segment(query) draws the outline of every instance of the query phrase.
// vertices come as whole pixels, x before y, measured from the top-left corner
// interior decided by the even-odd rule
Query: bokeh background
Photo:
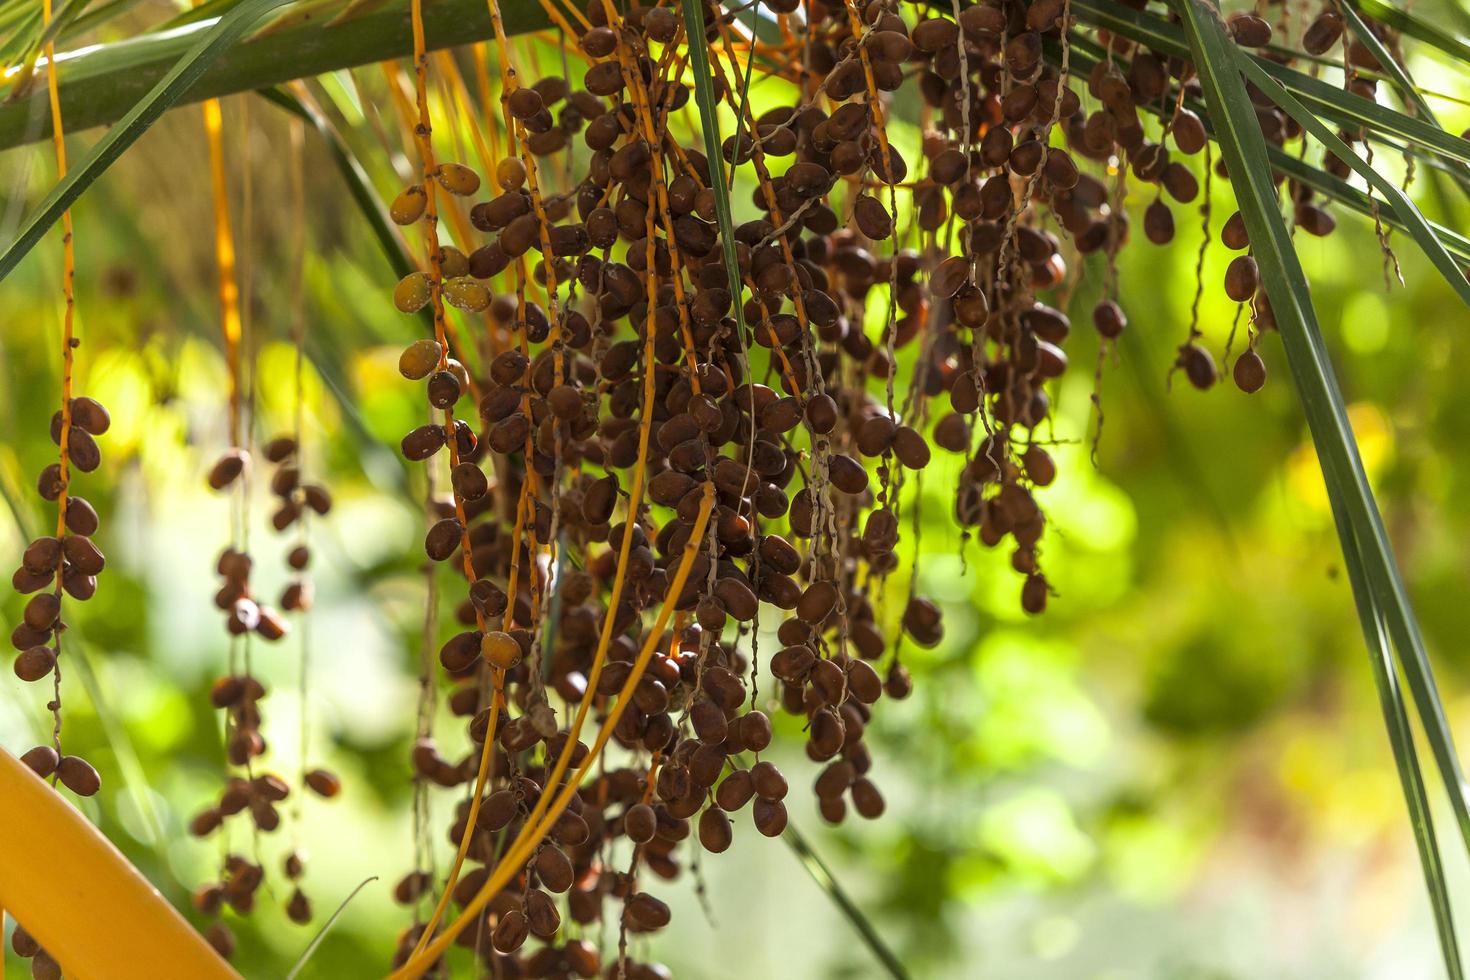
[[[793,816],[916,977],[1233,979],[1271,977],[1408,979],[1443,975],[1424,888],[1322,484],[1277,337],[1260,341],[1272,377],[1259,395],[1167,383],[1174,349],[1186,337],[1200,223],[1181,209],[1176,243],[1159,249],[1139,237],[1119,262],[1120,295],[1131,325],[1102,371],[1103,433],[1091,462],[1094,337],[1085,324],[1103,276],[1092,263],[1072,296],[1071,368],[1056,395],[1059,481],[1039,494],[1050,520],[1044,551],[1056,595],[1043,618],[1025,617],[1007,560],[962,537],[948,519],[959,463],[942,457],[923,478],[923,560],[907,550],[885,613],[894,621],[909,574],[946,609],[945,641],[930,651],[906,645],[914,696],[882,705],[871,739],[889,809],[881,821],[824,828],[804,789],[816,772],[798,751],[778,759],[793,779]],[[337,801],[305,800],[303,816],[262,845],[273,865],[294,839],[308,852],[318,922],[368,876],[303,976],[376,976],[408,918],[390,892],[412,861],[409,768],[424,591],[420,565],[422,474],[393,449],[421,414],[419,388],[397,377],[397,352],[421,327],[388,302],[394,278],[313,132],[299,156],[306,208],[292,190],[295,133],[284,113],[252,96],[224,104],[231,187],[255,360],[256,439],[289,428],[294,402],[292,324],[306,322],[306,462],[336,495],[335,511],[313,525],[317,606],[308,628],[254,656],[272,692],[265,705],[274,769],[294,773],[305,720],[311,761],[337,769],[347,786]],[[218,864],[220,848],[183,830],[222,779],[220,725],[205,696],[228,646],[212,603],[214,559],[229,535],[229,503],[205,489],[203,474],[226,440],[205,138],[197,105],[172,112],[76,207],[80,388],[112,409],[103,468],[75,484],[101,511],[108,566],[95,600],[74,611],[67,643],[64,739],[103,771],[104,790],[79,806],[180,906]],[[1409,243],[1392,240],[1407,284],[1387,288],[1372,223],[1345,214],[1332,238],[1297,237],[1359,441],[1413,593],[1456,733],[1470,743],[1466,637],[1470,629],[1470,401],[1467,314]],[[652,949],[682,977],[866,977],[877,971],[845,921],[786,848],[738,822],[736,849],[699,863],[708,914],[694,912],[693,878],[663,888],[689,900]],[[11,556],[55,519],[31,486],[55,450],[45,433],[59,395],[59,241],[52,235],[0,289],[0,553]],[[381,75],[367,69],[314,84],[384,195],[395,193],[410,162],[374,140]],[[314,933],[285,920],[279,890],[237,928],[240,966],[249,977],[283,976]],[[0,155],[4,239],[54,179],[48,146]],[[0,682],[0,745],[18,755],[50,729],[44,693],[5,673]],[[265,489],[256,488],[249,532],[262,592],[278,591],[290,542],[270,532]],[[1217,289],[1228,257],[1217,245],[1206,257],[1202,327],[1217,358],[1225,352],[1235,312]],[[1431,217],[1463,225],[1422,167],[1413,190]],[[1410,64],[1425,89],[1454,92],[1454,78],[1419,57]],[[891,132],[901,147],[917,143],[916,108],[900,104]],[[1466,104],[1439,99],[1447,129],[1470,124]],[[1447,847],[1452,887],[1466,894],[1464,851]],[[440,855],[452,793],[432,800]],[[1215,181],[1214,228],[1232,211],[1227,186]],[[554,73],[560,54],[543,42],[525,50]],[[310,636],[306,700],[298,686],[303,631]],[[751,90],[757,113],[778,96],[774,83]],[[23,604],[6,590],[0,606],[11,623]],[[443,741],[460,744],[456,722],[440,717]],[[438,134],[448,151],[464,134]]]

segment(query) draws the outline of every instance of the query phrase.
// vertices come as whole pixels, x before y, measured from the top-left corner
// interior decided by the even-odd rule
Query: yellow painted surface
[[[66,977],[81,980],[235,980],[239,977],[127,859],[80,812],[18,760],[0,748],[0,906],[21,923],[62,966]]]

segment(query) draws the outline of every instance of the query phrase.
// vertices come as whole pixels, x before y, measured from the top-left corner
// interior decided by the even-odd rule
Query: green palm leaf
[[[1423,119],[1413,117],[1348,92],[1337,86],[1264,58],[1243,56],[1263,71],[1268,73],[1311,108],[1340,126],[1351,129],[1366,128],[1372,133],[1393,137],[1453,160],[1470,163],[1470,142],[1448,133]],[[1180,28],[1161,17],[1106,0],[1069,0],[1079,18],[1146,46],[1169,57],[1189,58],[1190,49]]]
[[[1470,283],[1457,263],[1451,258],[1413,202],[1395,183],[1382,175],[1354,152],[1347,144],[1272,78],[1252,59],[1240,57],[1238,61],[1243,74],[1273,102],[1314,138],[1323,144],[1329,153],[1343,161],[1393,204],[1395,213],[1425,254],[1465,302],[1470,306]]]
[[[729,182],[722,162],[721,143],[719,132],[718,103],[714,95],[708,51],[702,42],[704,21],[701,4],[696,0],[681,0],[688,43],[690,69],[694,77],[694,96],[699,112],[704,143],[716,199],[716,209],[725,268],[732,294],[738,297],[741,280],[737,256]],[[743,304],[737,300],[733,305],[739,334],[744,337]],[[691,25],[698,25],[697,31],[691,29]]]
[[[1348,0],[1348,4],[1375,20],[1433,47],[1459,62],[1470,62],[1470,42],[1418,17],[1403,9],[1379,0]],[[1450,6],[1456,9],[1453,1]]]
[[[81,162],[48,194],[39,207],[24,223],[17,238],[0,255],[0,282],[4,279],[82,193],[117,159],[232,45],[264,14],[287,0],[243,0],[240,4],[222,17],[169,71],[91,150]]]
[[[1387,641],[1398,648],[1431,745],[1470,849],[1464,782],[1412,609],[1348,421],[1344,402],[1316,319],[1303,272],[1280,213],[1265,144],[1241,75],[1244,71],[1259,86],[1264,75],[1234,44],[1215,10],[1200,0],[1176,0],[1203,91],[1275,317],[1322,469],[1360,617],[1384,708],[1387,728],[1409,808],[1449,975],[1457,980],[1462,974],[1450,911],[1450,903],[1404,706]]]

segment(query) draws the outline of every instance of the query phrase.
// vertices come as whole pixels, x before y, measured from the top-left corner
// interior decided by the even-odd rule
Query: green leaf
[[[1327,151],[1347,164],[1392,203],[1398,218],[1406,225],[1408,232],[1465,303],[1470,307],[1470,284],[1461,268],[1449,255],[1409,197],[1392,181],[1384,177],[1351,149],[1343,140],[1264,71],[1254,60],[1244,56],[1237,56],[1236,60],[1247,78],[1269,99],[1326,147]]]
[[[1244,56],[1260,70],[1268,73],[1314,110],[1342,127],[1350,129],[1366,128],[1371,132],[1388,135],[1453,160],[1470,163],[1470,142],[1450,134],[1422,119],[1417,119],[1270,60],[1254,56]],[[1170,57],[1189,58],[1189,48],[1180,29],[1161,17],[1108,0],[1068,0],[1079,19],[1114,32]]]
[[[700,0],[681,0],[691,69],[694,77],[694,97],[698,109],[705,149],[716,198],[716,210],[726,274],[730,284],[737,327],[743,338],[746,328],[743,317],[743,305],[739,298],[742,284],[737,256],[729,181],[724,169],[719,130],[718,104],[714,95],[708,48],[700,42],[704,35],[703,7]]]
[[[72,23],[90,0],[64,0],[60,8],[54,11],[50,22],[44,24],[44,16],[39,7],[32,8],[33,14],[29,19],[33,21],[27,31],[17,32],[0,52],[0,69],[13,61],[23,62],[22,67],[10,81],[10,90],[13,97],[27,91],[32,83],[36,62],[47,42],[53,40]]]
[[[1410,229],[1391,202],[1376,200],[1343,180],[1283,149],[1268,144],[1267,151],[1273,168],[1357,212],[1372,218],[1376,208],[1378,217],[1387,225],[1406,232]],[[1446,251],[1466,263],[1470,263],[1470,239],[1454,230],[1426,219],[1425,223]],[[1071,40],[1071,61],[1076,71],[1082,75],[1091,70],[1103,57],[1101,50],[1085,39],[1074,35]],[[1216,136],[1208,112],[1201,103],[1186,96],[1185,105],[1198,113],[1212,139]],[[1172,101],[1167,108],[1152,102],[1142,108],[1161,118],[1172,109]],[[1059,48],[1048,44],[1045,56],[1054,63],[1059,63]]]
[[[745,120],[748,110],[749,91],[753,75],[753,68],[756,61],[756,46],[752,44],[743,75],[736,114],[736,126],[734,144],[737,148],[741,146]],[[739,160],[738,149],[731,159],[727,188],[732,187]],[[757,4],[752,7],[750,31],[755,34],[760,6]]]
[[[59,35],[71,25],[86,7],[91,0],[64,0],[60,9],[55,11],[51,20],[42,33],[37,44],[38,48],[43,48],[47,42],[55,40]]]
[[[1346,563],[1364,635],[1368,642],[1371,665],[1402,788],[1404,794],[1441,945],[1449,975],[1456,980],[1462,979],[1461,958],[1453,922],[1449,893],[1413,735],[1392,656],[1385,624],[1377,609],[1366,599],[1371,593],[1365,580],[1363,558],[1356,550],[1359,543],[1350,526],[1338,518],[1338,533],[1346,549],[1350,542],[1356,554]]]
[[[1385,698],[1389,737],[1398,763],[1442,940],[1441,947],[1450,976],[1460,980],[1459,954],[1448,915],[1449,901],[1427,812],[1414,788],[1422,783],[1409,734],[1390,659],[1383,656],[1386,632],[1397,649],[1469,851],[1470,815],[1458,759],[1411,606],[1379,511],[1371,490],[1306,285],[1306,279],[1281,214],[1264,141],[1240,72],[1256,68],[1231,40],[1217,12],[1202,0],[1174,0],[1189,40],[1192,57],[1286,353],[1322,469],[1366,640],[1374,655],[1374,675]]]
[[[1392,81],[1405,105],[1412,105],[1417,115],[1437,128],[1442,128],[1433,110],[1399,61],[1362,19],[1350,4],[1343,4],[1339,8],[1348,28],[1378,63],[1385,73]],[[1451,172],[1463,190],[1470,194],[1470,167],[1459,161],[1452,161]],[[1410,146],[1407,152],[1414,153],[1416,148]]]
[[[69,666],[75,669],[99,719],[109,749],[113,752],[119,772],[123,777],[123,788],[142,821],[145,841],[153,851],[162,868],[170,868],[167,853],[168,834],[162,818],[154,801],[161,797],[154,789],[138,756],[125,724],[119,719],[110,699],[97,678],[89,645],[76,636],[69,638],[71,642],[67,651]]]
[[[879,961],[888,975],[898,980],[907,980],[909,975],[901,962],[887,946],[866,917],[841,885],[830,869],[795,826],[789,823],[781,836],[813,879],[834,902],[859,932],[864,942]]]
[[[253,90],[335,70],[411,56],[412,42],[408,4],[402,0],[346,21],[311,21],[236,45],[227,56],[220,58],[174,101],[178,104]],[[85,46],[59,56],[61,109],[69,132],[114,123],[144,97],[181,57],[192,52],[199,39],[243,11],[252,31],[262,22],[259,15],[252,17],[242,0],[221,0],[221,21],[205,20],[105,44]],[[424,26],[428,50],[458,46],[494,36],[485,0],[436,0],[424,7]],[[0,150],[50,135],[44,87],[17,103],[0,104]],[[546,14],[537,3],[505,4],[504,27],[510,35],[546,27]],[[251,2],[250,7],[263,14],[280,3],[260,7]],[[0,42],[8,34],[0,28]]]
[[[0,70],[11,64],[21,63],[23,72],[29,73],[29,69],[25,68],[26,53],[31,50],[31,38],[40,30],[42,19],[39,8],[21,14],[19,19],[23,26],[15,27],[9,37],[0,46]],[[16,85],[7,86],[7,92],[12,94],[19,91],[19,76]]]
[[[67,38],[75,36],[109,21],[131,9],[138,4],[141,0],[110,0],[81,15],[62,32],[62,37]]]
[[[1433,112],[1403,68],[1378,38],[1363,21],[1350,2],[1339,7],[1346,25],[1393,81],[1406,103],[1412,103],[1420,115],[1437,126],[1437,121]]]
[[[1273,168],[1367,217],[1373,217],[1375,199],[1345,181],[1303,161],[1294,155],[1273,146],[1268,146],[1268,153]],[[1470,239],[1447,227],[1425,220],[1435,237],[1449,253],[1470,264]],[[1384,223],[1402,231],[1408,231],[1408,226],[1391,203],[1377,201],[1378,216]]]
[[[326,145],[354,203],[373,231],[385,259],[400,278],[416,268],[413,259],[392,227],[383,204],[359,160],[328,117],[310,99],[303,99],[285,89],[260,89],[258,94],[273,104],[311,123]],[[407,487],[408,466],[401,454],[394,452],[385,453],[381,443],[372,435],[353,397],[350,380],[342,368],[349,350],[362,339],[340,337],[332,324],[328,322],[308,334],[307,354],[344,414],[347,429],[356,442],[361,458],[380,457],[385,463],[375,471],[390,475],[396,488]],[[429,329],[433,329],[432,311],[425,310],[418,315]]]
[[[265,13],[281,5],[287,0],[244,0],[203,35],[200,39],[138,103],[96,144],[82,161],[49,193],[40,206],[23,225],[17,238],[0,255],[0,281],[4,280],[19,262],[82,193],[150,127],[204,72],[224,52]]]
[[[196,5],[190,6],[180,12],[160,25],[160,30],[169,30],[223,16],[239,4],[242,0],[204,0]]]
[[[316,934],[286,976],[286,980],[295,980],[311,959],[350,902],[370,883],[378,880],[378,876],[370,876],[357,885],[340,904]]]
[[[1375,20],[1436,48],[1456,61],[1470,64],[1470,42],[1421,19],[1402,9],[1379,0],[1347,0],[1350,5]]]

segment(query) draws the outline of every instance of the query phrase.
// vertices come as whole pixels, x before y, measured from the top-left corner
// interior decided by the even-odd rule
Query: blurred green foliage
[[[1040,493],[1050,521],[1043,551],[1056,594],[1045,617],[1026,618],[1006,556],[983,551],[950,521],[959,460],[939,458],[921,480],[922,562],[909,550],[885,601],[894,629],[910,579],[946,606],[946,639],[937,649],[904,648],[916,682],[912,699],[883,705],[874,730],[878,778],[891,804],[884,820],[812,836],[917,976],[1039,978],[1431,977],[1439,968],[1424,892],[1321,482],[1276,338],[1260,340],[1273,377],[1259,396],[1168,384],[1173,351],[1186,337],[1199,225],[1181,211],[1176,243],[1129,247],[1118,272],[1130,329],[1101,367],[1104,425],[1092,465],[1094,339],[1085,327],[1103,269],[1093,262],[1072,296],[1071,369],[1055,396],[1058,483]],[[307,463],[331,485],[339,506],[315,527],[318,606],[309,626],[310,689],[304,702],[296,685],[302,633],[253,657],[272,694],[265,704],[275,769],[295,772],[302,717],[310,718],[310,761],[339,769],[348,788],[337,802],[305,801],[303,819],[255,846],[273,865],[295,840],[312,856],[306,881],[321,920],[366,876],[378,877],[346,911],[303,976],[376,976],[408,918],[389,893],[412,859],[409,769],[423,592],[417,557],[423,486],[392,449],[423,414],[417,390],[396,375],[397,351],[419,328],[386,302],[393,277],[319,146],[306,140],[306,214],[291,206],[287,120],[273,107],[241,97],[226,106],[245,288],[256,346],[257,439],[287,427],[293,410],[291,323],[307,319]],[[183,832],[190,815],[217,791],[223,763],[219,724],[205,697],[227,654],[212,596],[212,565],[229,532],[228,504],[205,490],[202,473],[224,443],[224,366],[217,339],[204,143],[196,110],[180,110],[161,124],[77,206],[80,387],[112,408],[103,469],[76,484],[101,512],[108,571],[68,637],[64,739],[105,773],[102,794],[79,804],[174,902],[212,874],[221,852]],[[1387,515],[1458,731],[1470,726],[1464,635],[1470,627],[1470,473],[1466,314],[1417,253],[1398,249],[1407,285],[1385,289],[1372,225],[1345,216],[1335,237],[1298,239],[1368,467]],[[701,862],[711,917],[684,913],[654,948],[682,976],[871,977],[872,962],[785,849],[738,826],[739,857]],[[0,484],[9,518],[0,522],[0,551],[11,556],[53,519],[30,485],[55,451],[45,432],[58,395],[58,245],[48,241],[0,289]],[[284,919],[279,891],[239,927],[241,970],[249,977],[282,976],[312,936]],[[381,192],[391,196],[405,166],[372,143],[372,123],[343,77],[323,81]],[[46,157],[36,148],[0,157],[0,239],[51,179]],[[7,675],[0,687],[0,745],[23,752],[48,726],[41,695]],[[1227,258],[1217,246],[1205,259],[1202,326],[1217,357],[1228,345],[1234,311],[1217,289]],[[249,530],[263,592],[280,588],[288,544],[270,532],[258,487]],[[1414,185],[1432,217],[1456,225],[1429,172]],[[451,797],[438,795],[433,836],[443,859]],[[917,143],[912,108],[890,131],[900,147]],[[1217,180],[1213,228],[1233,209]],[[757,113],[777,98],[764,82],[750,92]],[[288,246],[304,220],[310,247],[299,257]],[[806,783],[812,766],[792,754],[793,783]],[[1449,105],[1445,125],[1458,132],[1470,115]],[[815,810],[799,801],[794,819],[815,830]],[[23,603],[7,591],[0,606],[13,622]],[[460,744],[454,721],[439,718],[445,743]],[[1467,868],[1451,856],[1451,881],[1464,886]],[[1434,65],[1413,66],[1432,89]]]

